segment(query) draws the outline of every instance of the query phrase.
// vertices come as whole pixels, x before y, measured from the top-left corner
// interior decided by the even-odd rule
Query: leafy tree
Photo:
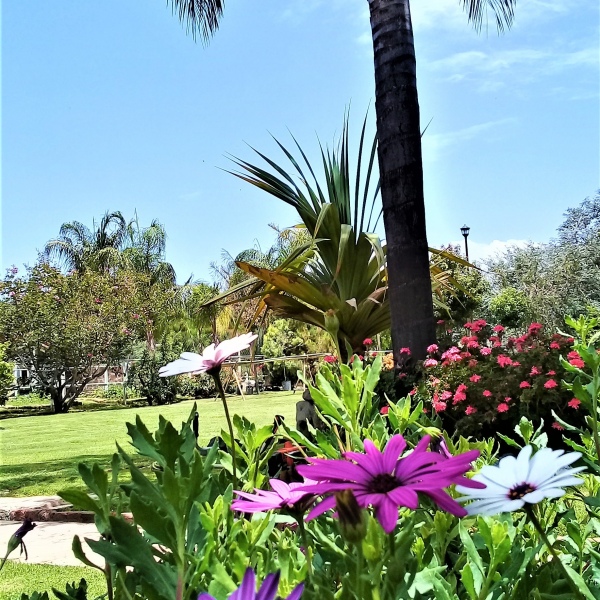
[[[97,226],[94,221],[91,229],[78,222],[65,223],[61,226],[59,238],[48,242],[43,253],[44,260],[50,261],[55,259],[60,266],[79,274],[89,271],[106,273],[120,271],[128,271],[142,276],[138,281],[139,292],[144,296],[141,301],[145,313],[143,321],[146,327],[146,344],[151,351],[156,347],[155,337],[169,328],[173,312],[180,308],[181,300],[176,293],[162,295],[163,300],[169,299],[171,303],[154,306],[152,300],[157,298],[156,285],[160,288],[159,292],[176,291],[176,274],[172,265],[165,260],[166,240],[166,230],[156,219],[147,227],[141,227],[137,215],[128,224],[119,211],[105,214]]]
[[[453,258],[448,258],[442,255],[437,262],[437,266],[453,280],[454,284],[451,288],[445,287],[440,289],[440,296],[444,306],[436,307],[436,318],[448,321],[452,324],[456,323],[461,325],[465,322],[473,318],[474,313],[481,312],[484,300],[489,293],[490,285],[479,268],[464,263],[460,256],[460,248],[456,246],[449,246],[441,249]]]
[[[524,292],[511,287],[506,287],[488,300],[488,310],[492,321],[513,329],[522,328],[530,319],[532,312],[529,300]]]
[[[276,319],[268,327],[263,337],[260,352],[266,357],[292,356],[304,354],[329,352],[333,350],[330,338],[321,329],[290,319]]]
[[[209,285],[201,282],[183,286],[179,291],[180,306],[170,317],[162,333],[177,339],[185,350],[196,351],[200,348],[226,338],[233,328],[232,313],[230,308],[218,303],[209,302],[220,294],[219,288],[215,285]]]
[[[528,307],[528,314],[524,316],[543,323],[553,328],[563,328],[565,314],[576,316],[600,310],[600,220],[600,195],[586,200],[578,207],[567,210],[565,222],[560,226],[558,239],[542,244],[529,243],[524,247],[510,247],[501,257],[487,261],[487,268],[490,274],[493,295],[502,297],[503,290],[510,288],[518,291],[524,298]]]
[[[263,337],[260,352],[267,358],[274,358],[284,356],[293,356],[316,353],[333,352],[334,348],[330,336],[323,330],[292,319],[275,319],[267,328]],[[265,364],[274,382],[284,380],[284,366],[287,370],[286,377],[296,380],[295,373],[302,364],[301,362],[281,361],[276,361]],[[319,359],[308,359],[309,372],[312,373]]]
[[[416,58],[409,0],[369,0],[370,18],[374,52],[374,63],[379,165],[384,221],[388,251],[389,292],[391,308],[394,355],[399,359],[401,347],[411,347],[416,358],[424,358],[427,346],[435,341],[435,326],[432,301],[429,257],[426,233],[419,105],[416,82]],[[193,34],[198,32],[205,41],[215,32],[223,11],[223,0],[170,0],[180,19]],[[512,24],[515,0],[461,0],[470,21],[479,29],[488,10],[493,14],[499,32]]]
[[[600,234],[600,190],[598,190],[594,196],[586,198],[578,207],[566,209],[565,220],[558,229],[560,243],[569,245],[576,244],[584,244],[588,242],[598,241]]]
[[[86,271],[77,275],[66,275],[45,263],[29,269],[25,277],[19,277],[10,271],[0,285],[0,341],[9,342],[8,354],[10,358],[30,371],[33,379],[51,398],[55,412],[66,412],[91,380],[103,374],[108,366],[115,365],[129,354],[133,343],[143,332],[138,289],[139,277],[121,273],[111,274]]]
[[[14,365],[6,360],[7,355],[8,343],[4,344],[0,343],[0,401],[5,401],[7,397],[8,393],[12,386],[14,377],[13,371]]]
[[[310,234],[304,226],[300,226],[282,229],[273,223],[268,225],[278,234],[275,243],[264,252],[257,242],[255,247],[244,250],[234,257],[227,251],[223,250],[221,263],[211,263],[211,269],[219,287],[223,290],[223,294],[213,294],[203,307],[208,310],[219,308],[222,323],[229,317],[229,325],[236,330],[240,324],[246,327],[251,326],[264,307],[254,294],[257,290],[256,283],[257,279],[239,266],[239,262],[263,269],[278,269],[310,247],[312,239]],[[262,316],[261,328],[268,326],[269,316],[263,311]]]

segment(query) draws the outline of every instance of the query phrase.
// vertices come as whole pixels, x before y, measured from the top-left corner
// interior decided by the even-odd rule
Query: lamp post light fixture
[[[471,228],[466,225],[463,225],[463,227],[461,227],[461,232],[464,238],[465,242],[465,250],[466,260],[469,261],[468,243],[467,239]]]

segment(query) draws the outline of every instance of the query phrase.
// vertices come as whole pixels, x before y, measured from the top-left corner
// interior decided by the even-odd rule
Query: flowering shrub
[[[507,336],[503,325],[490,326],[483,320],[465,323],[463,335],[459,338],[454,337],[455,344],[443,350],[430,345],[427,359],[421,364],[424,376],[415,394],[439,416],[446,429],[467,436],[486,437],[500,433],[510,436],[523,415],[536,423],[543,418],[546,431],[555,444],[560,444],[563,427],[553,414],[572,423],[583,424],[584,417],[572,392],[560,385],[567,373],[561,362],[561,355],[576,367],[582,362],[577,352],[570,349],[574,339],[560,334],[546,334],[539,323],[532,323],[525,334],[518,337]]]
[[[82,561],[101,570],[107,579],[108,600],[272,600],[277,596],[291,600],[394,600],[399,598],[457,600],[556,598],[598,599],[599,556],[596,550],[600,521],[597,516],[600,479],[597,473],[598,457],[588,431],[583,430],[573,453],[547,448],[547,438],[527,420],[520,420],[516,439],[509,440],[520,452],[497,461],[497,440],[445,438],[419,400],[408,397],[390,403],[382,415],[375,394],[383,362],[379,355],[371,364],[356,357],[348,364],[323,365],[310,391],[323,425],[311,438],[282,424],[276,433],[269,424],[260,428],[235,414],[236,436],[222,432],[227,451],[214,444],[205,456],[198,450],[191,425],[196,405],[179,432],[161,416],[157,433],[151,434],[139,418],[127,427],[134,448],[158,466],[153,473],[140,469],[135,459],[119,446],[112,460],[110,477],[99,465],[79,467],[90,493],[78,489],[62,491],[63,499],[93,511],[101,540],[85,542],[106,563],[95,564],[77,537],[72,549]],[[567,362],[566,368],[581,377],[572,387],[583,411],[597,410],[600,381],[600,358],[591,344],[580,348],[587,373]],[[274,474],[269,471],[269,459],[284,440],[302,455],[295,468]],[[441,363],[460,365],[460,350],[437,352]],[[119,512],[127,495],[133,523]],[[459,404],[468,401],[469,386],[464,383],[459,392]],[[181,361],[173,361],[166,370],[180,373]],[[239,457],[236,481],[234,443]],[[593,437],[598,440],[597,421],[594,417]],[[554,527],[560,522],[564,527],[559,537]],[[85,600],[85,589],[76,598]]]

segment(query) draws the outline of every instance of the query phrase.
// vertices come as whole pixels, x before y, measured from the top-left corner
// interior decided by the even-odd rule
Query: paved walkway
[[[28,561],[25,561],[24,553],[19,556],[19,550],[14,551],[8,559],[21,562],[62,565],[84,566],[74,555],[71,548],[73,537],[77,534],[82,541],[83,548],[89,559],[96,564],[103,565],[103,559],[90,550],[83,538],[99,539],[99,534],[94,524],[55,522],[37,522],[36,527],[25,536],[24,540],[28,554]],[[9,539],[22,523],[17,521],[0,521],[0,555],[4,557]]]
[[[93,523],[64,522],[55,522],[35,520],[36,526],[33,530],[27,533],[24,539],[28,554],[28,563],[83,566],[81,562],[74,557],[71,547],[73,538],[76,534],[80,537],[85,552],[89,559],[99,565],[103,564],[103,559],[90,550],[83,538],[99,539],[98,531]],[[10,515],[27,509],[39,510],[50,509],[54,507],[64,505],[64,501],[57,497],[31,497],[29,498],[0,498],[0,518],[5,519],[0,521],[0,557],[4,556],[10,536],[21,526],[21,520],[10,520]],[[25,562],[24,554],[19,555],[19,550],[15,550],[10,556],[9,560]]]

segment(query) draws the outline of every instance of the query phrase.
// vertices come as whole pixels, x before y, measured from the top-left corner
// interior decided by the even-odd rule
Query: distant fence
[[[301,362],[303,374],[306,379],[306,369],[309,362],[329,355],[329,353],[309,353],[297,355],[274,357],[266,357],[262,355],[256,355],[252,357],[248,355],[243,355],[232,357],[223,363],[223,367],[229,367],[235,370],[236,379],[241,382],[243,367],[247,367],[246,374],[255,377],[261,365],[277,362]],[[127,377],[130,366],[140,359],[127,359],[116,365],[107,366],[103,374],[95,378],[86,385],[85,390],[102,388],[106,391],[113,385],[121,385],[126,387],[128,382]],[[31,382],[31,372],[25,367],[15,365],[13,372],[14,378],[15,396],[30,391],[31,387],[24,382]],[[105,365],[93,365],[92,369],[103,369]],[[388,350],[376,350],[377,354],[391,352]]]

